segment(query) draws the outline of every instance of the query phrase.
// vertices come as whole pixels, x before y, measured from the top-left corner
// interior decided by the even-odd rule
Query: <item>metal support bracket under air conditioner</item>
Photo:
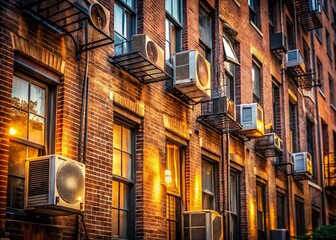
[[[145,84],[158,82],[161,81],[165,81],[173,78],[167,73],[155,64],[138,52],[131,52],[123,54],[114,56],[109,58],[109,61],[127,72],[132,76],[136,78],[141,82]]]
[[[76,48],[77,57],[81,55],[81,53],[87,51],[100,47],[111,44],[114,42],[109,33],[109,15],[105,14],[109,11],[97,3],[101,9],[96,11],[88,10],[93,4],[86,0],[21,0],[24,11],[28,13],[39,21],[57,31],[62,35],[69,35],[74,41]],[[102,17],[103,19],[105,27],[101,29],[97,28],[91,20],[97,18],[99,23],[98,26],[101,22]],[[83,33],[83,28],[88,28]],[[101,18],[99,14],[103,14]],[[84,41],[87,37],[88,41]]]

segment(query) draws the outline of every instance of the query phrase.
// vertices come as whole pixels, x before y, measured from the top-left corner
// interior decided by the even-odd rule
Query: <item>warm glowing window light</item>
[[[166,184],[168,184],[172,183],[172,175],[171,170],[165,170],[165,180]]]
[[[13,128],[10,128],[9,134],[11,135],[15,135],[17,132],[17,130]]]

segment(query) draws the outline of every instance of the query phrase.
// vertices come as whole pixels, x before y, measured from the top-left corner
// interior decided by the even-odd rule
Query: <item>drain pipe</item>
[[[83,162],[85,165],[86,152],[87,132],[87,117],[88,107],[87,109],[88,101],[88,69],[89,65],[88,52],[86,49],[85,54],[85,60],[84,81],[84,85],[82,89],[82,97],[80,115],[79,138],[78,136],[78,160],[79,162]],[[85,153],[85,157],[83,154],[83,158],[82,160],[82,155],[83,135],[83,130],[84,110],[84,106],[85,108],[85,128],[84,143],[85,149],[84,147]],[[86,18],[85,23],[85,45],[89,44],[88,43],[88,21]]]
[[[319,115],[319,114],[318,93],[316,80],[315,61],[315,53],[314,38],[314,34],[311,30],[309,33],[310,37],[310,41],[312,52],[312,60],[313,82],[314,92],[315,104],[315,108],[317,119],[317,128],[318,148],[318,156],[320,164],[320,178],[322,190],[322,224],[326,226],[326,195],[324,179],[324,164],[322,155],[323,155],[321,144],[322,140],[321,135],[321,125]]]
[[[286,113],[285,108],[285,85],[284,87],[285,81],[285,64],[286,58],[285,53],[282,57],[281,68],[281,89],[282,103],[281,110],[283,118],[282,124],[283,142],[284,153],[285,153],[284,159],[287,164],[291,162],[288,158],[287,149],[287,139],[285,135],[286,135],[286,123],[285,118],[286,120],[285,113]],[[287,192],[288,196],[286,200],[287,200],[287,207],[288,227],[290,233],[290,229],[291,223],[290,225],[291,216],[290,218],[291,212],[291,176],[288,172],[288,165],[286,165],[285,164],[286,168],[285,174],[287,175],[286,180],[287,188]],[[284,28],[283,23],[284,19],[283,14],[283,2],[284,1],[280,0],[280,21],[281,31],[284,32]]]

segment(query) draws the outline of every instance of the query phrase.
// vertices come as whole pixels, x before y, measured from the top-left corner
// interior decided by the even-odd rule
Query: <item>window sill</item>
[[[326,97],[323,91],[319,88],[320,95],[325,99],[326,99]]]
[[[336,113],[336,105],[335,107],[332,103],[331,105],[331,107]]]
[[[316,38],[317,38],[321,45],[322,45],[322,41],[321,37],[317,34],[315,33]]]
[[[261,37],[263,37],[263,35],[260,29],[251,21],[250,20],[250,25],[254,28]]]
[[[310,186],[315,188],[316,189],[320,191],[322,191],[322,190],[321,186],[317,184],[310,180],[308,181],[308,185],[310,185]]]
[[[233,1],[240,9],[240,4],[238,0],[233,0]]]

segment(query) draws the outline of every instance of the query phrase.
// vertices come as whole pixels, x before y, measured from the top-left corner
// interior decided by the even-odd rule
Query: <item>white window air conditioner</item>
[[[89,7],[89,16],[90,20],[94,27],[103,32],[108,36],[110,36],[110,11],[102,5],[97,1],[93,0],[89,0],[89,1],[91,4]]]
[[[194,240],[198,239],[211,240],[223,240],[223,233],[222,216],[218,212],[210,210],[202,210],[200,211],[194,211],[184,212],[184,233],[185,239]]]
[[[256,139],[256,149],[267,149],[274,148],[280,151],[282,151],[282,141],[278,135],[274,133],[268,133],[261,137]]]
[[[293,50],[289,50],[287,53],[286,58],[286,66],[289,67],[299,67],[303,73],[304,71],[305,73],[305,65],[304,60],[298,48]]]
[[[40,213],[50,215],[66,215],[81,211],[84,211],[85,183],[85,165],[79,162],[54,154],[55,155],[50,155],[26,159],[25,166],[26,175],[25,182],[25,210],[31,210]]]
[[[263,108],[257,103],[253,103],[249,104],[243,104],[239,105],[240,113],[240,122],[242,126],[242,128],[241,132],[246,136],[250,138],[260,137],[264,135],[264,125],[263,112]]]
[[[271,232],[271,240],[287,240],[291,239],[289,237],[289,231],[286,229],[272,229]]]
[[[181,91],[184,94],[196,102],[204,101],[205,100],[209,100],[211,95],[211,72],[210,63],[200,54],[195,50],[190,51],[186,51],[177,53],[173,56],[174,64],[174,87]]]
[[[312,175],[312,159],[311,155],[307,152],[301,152],[297,153],[293,153],[292,155],[292,159],[294,164],[293,173],[295,175],[305,175],[309,177],[313,176]]]
[[[165,64],[164,57],[164,52],[162,48],[160,47],[152,40],[145,34],[138,34],[132,36],[132,51],[135,52],[139,52],[140,54],[151,62],[158,66],[161,70],[164,70],[164,62]]]
[[[202,114],[203,116],[214,115],[225,114],[235,121],[236,119],[236,105],[233,101],[226,97],[222,97],[220,98],[216,98],[209,100],[211,101],[206,101],[202,103]]]

